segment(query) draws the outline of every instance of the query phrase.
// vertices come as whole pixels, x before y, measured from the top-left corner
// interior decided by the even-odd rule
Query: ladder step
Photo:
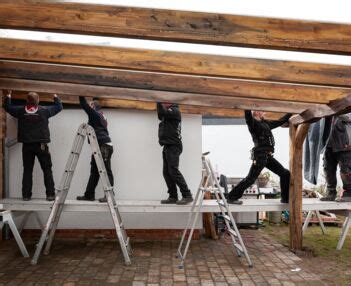
[[[228,232],[232,235],[237,238],[238,236],[236,232],[232,229],[229,229]]]
[[[218,201],[218,204],[223,207],[226,208],[226,206],[222,201]]]
[[[234,247],[236,247],[239,251],[243,253],[244,252],[242,246],[240,244],[236,243],[234,243]]]
[[[231,220],[229,216],[228,215],[224,215],[223,218],[228,221],[231,222]]]

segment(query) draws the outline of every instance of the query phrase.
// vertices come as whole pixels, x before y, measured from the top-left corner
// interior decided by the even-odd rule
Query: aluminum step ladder
[[[121,216],[118,209],[114,195],[113,188],[110,184],[98,143],[94,129],[89,125],[85,123],[80,125],[78,130],[62,177],[59,185],[56,189],[57,194],[50,214],[43,230],[34,255],[31,261],[33,265],[37,264],[40,254],[45,243],[44,255],[49,253],[63,208],[71,183],[78,161],[84,142],[87,136],[89,141],[91,150],[97,166],[105,195],[107,199],[107,203],[111,213],[116,232],[126,264],[130,266],[131,262],[130,256],[132,252],[130,242],[122,222]]]
[[[184,230],[178,249],[176,257],[180,259],[179,269],[182,269],[183,267],[193,234],[195,226],[202,208],[205,193],[210,192],[214,194],[225,222],[229,234],[232,240],[232,243],[239,257],[244,254],[249,266],[252,267],[253,265],[233,217],[220,185],[210,161],[206,156],[209,152],[202,154],[202,178],[191,209],[186,227]],[[186,243],[185,240],[185,239],[189,230],[189,234]]]

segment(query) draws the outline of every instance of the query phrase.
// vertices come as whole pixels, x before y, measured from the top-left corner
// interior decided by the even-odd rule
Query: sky
[[[210,12],[242,15],[271,17],[322,21],[324,22],[351,23],[350,13],[351,1],[340,0],[328,1],[317,1],[313,0],[305,1],[297,0],[293,1],[259,0],[243,0],[239,1],[231,0],[176,0],[99,0],[75,0],[61,2],[74,2],[108,4],[112,4],[125,6],[144,7],[181,10]],[[0,30],[0,37],[6,37],[28,39],[57,41],[88,44],[107,45],[136,48],[175,51],[248,57],[287,60],[315,62],[336,64],[351,65],[351,57],[335,55],[328,55],[313,53],[304,53],[285,51],[280,51],[246,48],[228,47],[197,44],[189,44],[143,40],[88,36],[70,35],[51,33],[14,31],[4,30]]]

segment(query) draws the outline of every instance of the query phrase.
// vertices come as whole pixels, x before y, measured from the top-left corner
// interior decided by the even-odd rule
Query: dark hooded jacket
[[[332,148],[333,152],[350,151],[351,149],[351,114],[349,113],[350,114],[346,114],[334,117],[332,122],[331,129],[327,145],[327,147]]]
[[[80,100],[80,104],[88,116],[88,124],[93,127],[94,131],[95,131],[98,142],[100,144],[110,143],[111,141],[107,127],[107,120],[103,114],[100,110],[100,107],[97,102],[94,102],[95,108],[95,109],[90,106],[89,105],[87,101],[84,97],[80,96],[79,99]]]
[[[52,106],[17,106],[12,105],[11,98],[5,96],[5,105],[4,107],[7,112],[13,116],[18,119],[18,134],[17,138],[19,142],[24,143],[50,143],[49,118],[57,114],[63,109],[61,101],[58,97],[54,97],[54,105]]]
[[[168,145],[182,145],[181,130],[181,114],[179,108],[177,104],[173,104],[167,108],[160,103],[157,103],[157,114],[160,121],[158,134],[159,138],[159,143],[161,146]]]
[[[253,116],[251,110],[245,110],[245,119],[255,145],[254,150],[257,151],[265,151],[274,152],[275,141],[271,130],[280,126],[287,122],[291,116],[291,114],[287,114],[278,120],[256,120]]]

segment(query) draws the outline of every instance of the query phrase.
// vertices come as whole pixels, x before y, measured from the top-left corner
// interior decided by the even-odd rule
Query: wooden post
[[[303,143],[308,131],[309,125],[307,122],[306,124],[296,125],[290,125],[290,170],[291,174],[290,183],[290,192],[289,196],[290,206],[290,211],[289,215],[290,219],[290,250],[295,251],[302,250],[302,189],[303,185],[302,170],[302,157]]]
[[[215,240],[219,239],[215,228],[215,223],[213,217],[213,213],[203,213],[203,224],[205,231],[205,237],[214,239]],[[209,192],[205,192],[204,196],[204,200],[212,199],[211,198],[211,193]],[[206,182],[206,179],[208,178],[205,178],[204,182]],[[204,185],[203,186],[204,188]]]

